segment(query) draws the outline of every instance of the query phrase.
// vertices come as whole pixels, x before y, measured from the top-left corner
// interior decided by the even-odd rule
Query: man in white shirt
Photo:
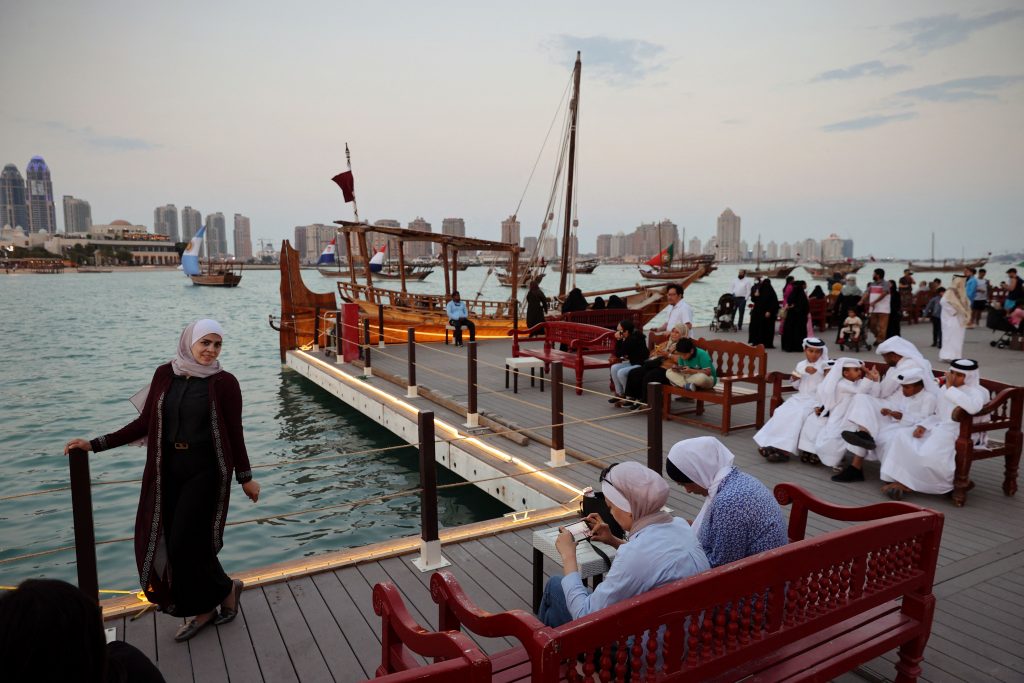
[[[739,322],[735,329],[742,330],[746,302],[750,295],[753,284],[753,280],[746,277],[746,271],[741,269],[738,274],[737,279],[733,282],[731,292],[734,306],[732,319],[734,322],[737,311],[739,315]]]
[[[890,311],[890,284],[885,278],[885,271],[881,268],[876,268],[873,273],[873,280],[868,286],[861,300],[862,305],[869,315],[868,325],[874,336],[874,342],[875,346],[886,340]]]
[[[693,309],[683,300],[684,288],[675,282],[666,287],[666,297],[669,303],[665,310],[669,312],[666,323],[657,328],[653,328],[651,332],[663,332],[672,330],[675,326],[680,324],[684,325],[687,331],[685,336],[689,336],[689,332],[693,325]]]

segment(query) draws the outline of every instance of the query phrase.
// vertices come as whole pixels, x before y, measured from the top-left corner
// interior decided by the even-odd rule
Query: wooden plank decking
[[[115,619],[119,637],[138,646],[158,664],[168,681],[354,681],[372,677],[380,656],[379,621],[372,610],[371,589],[376,582],[389,579],[399,587],[412,614],[425,626],[437,627],[437,613],[428,591],[429,576],[414,569],[407,554],[245,590],[240,617],[231,625],[207,630],[185,645],[171,640],[178,620],[150,613],[137,621]],[[925,681],[1024,681],[1024,498],[1007,498],[1001,493],[1002,459],[975,463],[967,507],[956,509],[948,497],[914,496],[909,500],[944,512],[946,519],[935,591],[940,601],[923,668]],[[526,528],[444,546],[443,552],[468,594],[485,610],[529,609],[531,590],[531,530]],[[737,465],[769,485],[790,480],[835,503],[857,505],[880,501],[877,466],[868,465],[866,483],[842,485],[829,481],[830,469],[793,462],[774,466],[758,456],[747,428],[722,439],[737,456]],[[491,342],[479,345],[480,410],[528,428],[550,423],[549,396],[521,381],[519,395],[504,389],[503,358],[512,354],[508,343]],[[642,450],[623,457],[614,454],[645,448],[646,416],[635,414],[598,422],[566,425],[566,445],[596,458],[645,460]],[[465,352],[438,344],[418,349],[418,383],[461,401],[465,400]],[[1017,384],[1024,384],[1024,354],[988,348],[988,330],[969,331],[965,355],[980,359],[984,373]],[[588,392],[579,397],[566,388],[565,409],[567,422],[618,415],[603,396]],[[374,368],[405,377],[405,347],[393,346],[373,353]],[[548,447],[532,442],[523,448],[499,436],[488,442],[540,466],[548,459]],[[893,655],[888,653],[842,681],[893,679]],[[559,470],[558,475],[579,486],[596,485],[598,466],[580,463]],[[674,486],[669,504],[681,516],[693,518],[702,501]],[[681,438],[718,433],[676,423],[664,424],[665,449]],[[789,370],[798,358],[796,354],[769,352],[769,369]],[[595,371],[586,375],[585,389],[607,392],[607,372]],[[457,415],[422,399],[407,399],[456,424],[462,421]],[[904,329],[907,337],[926,346],[931,329],[921,325]],[[482,648],[491,653],[510,646],[505,639],[478,639]],[[399,397],[405,391],[379,378],[370,381]],[[829,530],[831,523],[811,519],[811,534]],[[753,407],[741,407],[734,419],[748,421]],[[564,379],[570,386],[574,380],[569,372]],[[557,569],[548,562],[545,575]],[[709,406],[710,420],[718,414]]]

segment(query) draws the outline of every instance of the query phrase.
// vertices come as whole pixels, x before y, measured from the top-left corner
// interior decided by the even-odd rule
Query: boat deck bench
[[[820,681],[830,679],[899,647],[895,680],[905,683],[918,679],[936,603],[932,590],[943,524],[943,514],[906,503],[887,502],[863,507],[834,506],[791,484],[780,484],[774,491],[779,503],[792,505],[788,544],[660,587],[555,628],[546,627],[523,609],[491,614],[475,606],[449,571],[436,572],[431,578],[431,595],[439,610],[439,633],[431,633],[410,621],[397,625],[396,620],[409,618],[397,591],[387,583],[375,585],[375,610],[382,616],[385,638],[380,673],[427,671],[453,657],[420,648],[421,639],[441,635],[461,635],[461,629],[486,637],[508,637],[519,645],[489,657],[491,680],[545,682],[595,680],[733,681],[743,679],[774,681]],[[856,524],[806,539],[808,512]],[[432,665],[410,669],[411,660],[403,645],[419,655],[436,657]],[[476,647],[457,656],[476,657],[481,653]]]

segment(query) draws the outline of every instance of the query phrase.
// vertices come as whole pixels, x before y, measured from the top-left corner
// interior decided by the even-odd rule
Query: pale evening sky
[[[855,240],[857,254],[926,256],[932,230],[940,257],[1024,248],[1024,2],[656,2],[628,5],[597,2],[437,3],[247,2],[5,2],[0,48],[0,164],[15,163],[23,173],[31,155],[44,155],[53,173],[60,229],[64,228],[60,196],[70,194],[91,201],[94,223],[122,218],[152,227],[153,208],[168,202],[210,212],[251,216],[253,238],[289,238],[295,225],[353,217],[329,177],[344,169],[344,142],[351,144],[361,217],[410,220],[421,214],[439,231],[442,217],[463,216],[472,235],[497,239],[500,221],[514,210],[579,50],[583,57],[579,198],[582,249],[593,251],[595,237],[668,216],[691,236],[710,237],[718,215],[727,205],[743,218],[743,239],[787,241],[836,233]],[[526,235],[539,226],[552,166],[542,166],[519,214]]]

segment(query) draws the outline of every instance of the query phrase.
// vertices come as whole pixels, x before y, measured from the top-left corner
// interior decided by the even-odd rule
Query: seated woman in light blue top
[[[597,540],[619,546],[613,563],[603,582],[591,593],[584,587],[578,569],[575,544],[572,534],[563,530],[555,543],[562,558],[565,576],[551,578],[546,586],[538,614],[539,619],[548,626],[558,626],[629,598],[639,595],[663,585],[708,570],[709,564],[687,522],[661,511],[668,498],[669,486],[659,474],[636,462],[625,462],[608,467],[601,475],[602,489],[613,517],[627,532],[628,542],[613,538],[605,524],[591,524]]]
[[[667,457],[666,471],[670,478],[684,486],[687,492],[706,496],[706,500],[691,527],[713,568],[718,566],[785,545],[788,540],[787,529],[781,508],[771,492],[756,478],[733,467],[734,455],[715,437],[699,437],[680,441],[673,446]]]

